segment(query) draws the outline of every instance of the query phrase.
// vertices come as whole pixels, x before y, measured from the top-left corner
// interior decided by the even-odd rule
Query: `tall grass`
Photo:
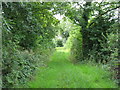
[[[37,70],[35,78],[32,81],[28,82],[28,87],[33,88],[117,88],[117,85],[110,79],[111,75],[111,73],[107,71],[106,71],[100,66],[96,66],[89,63],[90,64],[78,64],[76,65],[69,62],[69,55],[70,55],[68,50],[64,50],[64,48],[57,48],[55,52],[51,58],[51,60],[47,66],[45,67],[41,67]]]

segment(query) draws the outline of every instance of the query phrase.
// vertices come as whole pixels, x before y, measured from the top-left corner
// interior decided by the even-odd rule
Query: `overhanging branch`
[[[98,17],[97,15],[93,22],[91,22],[89,26],[91,26],[97,18],[98,20],[99,18],[99,17],[109,12],[110,11],[114,10],[118,8],[120,8],[120,6],[117,6],[117,7],[110,9],[103,13],[98,15]]]

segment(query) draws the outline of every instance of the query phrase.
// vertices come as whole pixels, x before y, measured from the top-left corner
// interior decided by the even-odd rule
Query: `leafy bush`
[[[120,78],[119,73],[119,67],[118,52],[118,45],[119,47],[118,42],[118,34],[117,30],[115,31],[114,31],[109,34],[108,33],[107,43],[102,44],[102,45],[104,49],[101,50],[108,52],[109,52],[109,55],[105,56],[106,55],[102,55],[103,59],[108,62],[108,66],[111,67],[111,71],[116,75],[112,75],[115,77],[117,83],[119,83],[120,82],[119,79]]]
[[[48,60],[49,58],[49,54],[52,53],[52,49],[54,48],[54,44],[50,41],[54,38],[56,32],[54,27],[58,22],[58,21],[54,16],[53,18],[53,13],[49,11],[52,7],[52,3],[48,2],[44,3],[40,2],[30,2],[26,3],[22,2],[3,2],[2,5],[3,25],[3,32],[2,36],[3,52],[2,66],[3,78],[3,87],[19,87],[19,84],[25,84],[28,79],[31,78],[35,71],[37,67],[44,65]]]
[[[79,29],[76,29],[77,30],[71,31],[71,33],[70,36],[68,40],[71,39],[71,41],[69,43],[71,43],[70,45],[72,45],[70,46],[71,56],[70,56],[70,59],[74,63],[78,62],[78,61],[81,61],[83,56],[82,54],[82,36]],[[71,42],[72,42],[72,43]]]
[[[11,43],[11,44],[8,45],[11,46],[7,48],[3,46],[3,57],[2,62],[3,64],[2,69],[3,79],[2,77],[3,81],[3,87],[19,87],[19,85],[24,85],[27,81],[28,79],[29,81],[30,77],[31,79],[34,73],[37,68],[38,67],[42,67],[40,66],[46,65],[44,64],[48,61],[50,53],[51,53],[49,49],[48,51],[46,48],[46,52],[45,54],[41,54],[37,52],[33,52],[31,49],[30,53],[28,50],[21,51],[15,48],[15,45]]]
[[[106,68],[112,72],[113,72],[113,78],[115,78],[117,83],[119,83],[120,81],[117,80],[120,78],[119,75],[119,67],[118,69],[119,64],[117,63],[119,63],[118,56],[118,46],[119,48],[118,41],[118,33],[117,28],[118,30],[118,24],[116,24],[118,23],[114,24],[107,30],[110,31],[111,31],[111,33],[107,33],[107,34],[105,37],[104,35],[102,36],[106,39],[106,43],[101,40],[98,40],[100,44],[101,48],[99,52],[95,47],[94,49],[90,51],[89,58],[88,60],[94,60],[96,62],[102,63],[101,62],[105,65],[102,66],[106,66]],[[114,30],[115,29],[117,30]]]

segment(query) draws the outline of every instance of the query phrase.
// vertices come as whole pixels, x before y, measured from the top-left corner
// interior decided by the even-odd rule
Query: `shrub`
[[[3,79],[2,77],[3,83],[3,87],[19,87],[20,85],[24,85],[27,81],[28,79],[29,81],[30,77],[31,79],[34,73],[37,68],[38,67],[43,66],[45,63],[49,58],[49,56],[46,56],[49,54],[44,55],[46,54],[39,54],[37,51],[36,53],[31,50],[30,52],[27,50],[22,51],[17,49],[13,43],[12,43],[8,45],[10,46],[8,47],[4,47],[3,45],[3,50],[2,69]],[[49,51],[48,53],[50,53]]]
[[[70,42],[71,44],[70,44],[70,51],[71,51],[70,59],[73,63],[76,63],[76,62],[81,61],[83,56],[83,54],[82,54],[82,36],[79,30],[77,29],[73,31],[71,31],[70,38],[68,40],[71,39],[71,41]],[[72,42],[72,43],[71,42]]]

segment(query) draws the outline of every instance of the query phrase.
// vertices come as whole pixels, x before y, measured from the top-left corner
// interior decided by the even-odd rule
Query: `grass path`
[[[114,83],[114,82],[109,79],[110,75],[110,73],[103,70],[103,69],[96,66],[93,66],[89,64],[85,64],[75,65],[69,62],[69,52],[64,50],[61,48],[57,48],[56,52],[54,54],[51,58],[51,60],[48,65],[47,67],[40,67],[40,70],[39,68],[35,77],[33,81],[28,82],[28,86],[31,88],[113,88],[117,87]]]

